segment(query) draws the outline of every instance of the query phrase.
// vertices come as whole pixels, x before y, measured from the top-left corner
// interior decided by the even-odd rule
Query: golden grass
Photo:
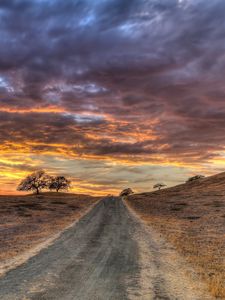
[[[100,198],[86,195],[80,195],[65,193],[45,193],[38,196],[33,195],[21,196],[0,196],[0,259],[1,263],[18,255],[24,253],[33,247],[46,240],[53,235],[59,232],[76,220],[92,205],[97,202]]]
[[[147,224],[151,225],[164,236],[167,240],[173,244],[176,248],[192,265],[196,270],[201,278],[207,283],[209,290],[214,297],[219,297],[225,300],[225,261],[224,257],[225,251],[225,172],[217,175],[203,179],[199,181],[185,184],[155,192],[133,195],[127,199],[129,206],[135,210]]]

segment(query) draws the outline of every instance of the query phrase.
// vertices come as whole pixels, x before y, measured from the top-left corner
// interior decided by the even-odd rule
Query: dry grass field
[[[45,242],[48,238],[53,236],[61,231],[75,221],[101,198],[84,195],[80,195],[65,193],[44,193],[38,196],[34,195],[20,196],[0,196],[0,261],[2,265],[9,263],[14,258],[20,256],[41,243]]]
[[[148,224],[155,228],[164,237],[187,259],[197,271],[199,275],[207,284],[212,295],[225,300],[225,172],[217,175],[205,178],[195,182],[191,182],[155,192],[132,195],[127,200],[128,205]]]

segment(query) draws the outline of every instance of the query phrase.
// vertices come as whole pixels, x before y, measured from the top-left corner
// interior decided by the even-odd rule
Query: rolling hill
[[[213,296],[218,297],[225,298],[225,263],[224,259],[225,247],[225,172],[195,181],[182,184],[171,188],[149,193],[136,194],[131,196],[127,199],[127,204],[149,225],[153,227],[180,252],[195,268],[198,272],[200,277],[207,282],[210,291]]]

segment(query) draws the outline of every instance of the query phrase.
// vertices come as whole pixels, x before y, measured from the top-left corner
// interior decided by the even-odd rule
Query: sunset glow
[[[74,192],[104,195],[110,193],[116,194],[123,188],[130,187],[136,191],[149,191],[156,182],[163,181],[169,186],[184,182],[186,178],[197,173],[207,175],[224,171],[225,161],[225,130],[224,39],[225,5],[224,1],[119,1],[69,1],[57,0],[27,1],[2,1],[0,5],[1,21],[0,72],[0,166],[0,194],[17,194],[16,186],[23,177],[36,170],[44,169],[51,174],[63,174],[72,179]]]

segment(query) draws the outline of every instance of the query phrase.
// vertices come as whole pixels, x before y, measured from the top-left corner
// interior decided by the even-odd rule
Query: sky
[[[36,170],[44,169],[51,174],[60,174],[68,176],[73,182],[72,191],[76,192],[102,195],[110,193],[117,194],[121,189],[129,187],[137,192],[150,191],[155,183],[163,182],[170,186],[184,182],[188,177],[199,173],[208,175],[224,171],[225,159],[225,0],[67,0],[0,0],[0,7],[0,171],[0,194],[16,193],[16,186],[26,175]]]

